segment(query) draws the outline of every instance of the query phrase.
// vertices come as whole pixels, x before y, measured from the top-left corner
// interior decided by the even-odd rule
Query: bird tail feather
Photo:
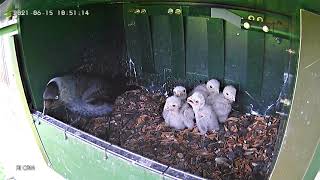
[[[84,117],[91,118],[99,117],[107,115],[111,113],[112,111],[112,105],[111,105],[108,103],[107,103],[100,105],[93,105],[85,103],[78,103],[72,106],[71,105],[71,110],[76,113]]]

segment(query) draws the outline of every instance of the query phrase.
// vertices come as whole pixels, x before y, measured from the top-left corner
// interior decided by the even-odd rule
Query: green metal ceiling
[[[188,4],[199,3],[204,5],[213,4],[217,4],[227,6],[234,6],[238,8],[251,9],[261,11],[269,11],[285,15],[292,15],[297,13],[299,9],[305,9],[313,12],[320,13],[320,0],[289,0],[291,1],[283,0],[192,0],[180,1],[174,0],[172,1],[158,1],[158,3],[184,3]],[[58,8],[62,8],[72,6],[78,7],[85,4],[100,3],[113,2],[111,3],[132,2],[137,2],[146,3],[157,2],[153,0],[142,0],[130,1],[126,0],[122,1],[108,0],[71,0],[67,1],[59,0],[54,1],[50,0],[16,0],[16,4],[21,8],[39,9]]]

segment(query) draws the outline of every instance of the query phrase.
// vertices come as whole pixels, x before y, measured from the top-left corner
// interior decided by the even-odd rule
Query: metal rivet
[[[108,159],[107,150],[105,147],[105,160],[107,160]]]
[[[140,9],[136,9],[134,12],[135,14],[139,14],[140,13]]]
[[[281,44],[282,40],[281,38],[277,37],[275,39],[278,44]]]
[[[269,32],[269,27],[265,25],[262,27],[263,32],[264,31],[265,32]]]
[[[287,49],[286,51],[290,54],[295,54],[296,52],[295,51],[291,49]]]
[[[255,17],[253,15],[249,15],[248,18],[248,20],[255,20]]]
[[[67,134],[65,129],[64,133],[64,137],[66,141],[68,139]]]
[[[141,14],[146,14],[146,9],[141,9]]]
[[[259,17],[256,18],[256,21],[261,22],[265,21],[264,20],[263,18],[259,16]]]
[[[249,29],[250,27],[250,23],[246,22],[243,24],[243,25],[245,29]]]
[[[281,99],[280,102],[281,103],[286,106],[290,106],[291,105],[291,101],[288,99]]]
[[[175,12],[176,15],[181,15],[182,11],[181,9],[176,9]]]
[[[236,33],[237,36],[241,35],[239,34],[241,33]]]
[[[168,9],[168,14],[173,14],[174,10],[171,8]]]

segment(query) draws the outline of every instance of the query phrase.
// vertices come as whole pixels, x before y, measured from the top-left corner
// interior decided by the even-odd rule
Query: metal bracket
[[[66,128],[64,131],[64,137],[66,141],[68,138],[66,131],[67,132]]]
[[[290,54],[295,54],[296,53],[295,50],[294,50],[290,48],[285,50],[287,51],[285,52],[288,52]]]
[[[290,106],[291,105],[291,101],[288,99],[280,99],[280,103],[281,103],[286,106]]]
[[[106,147],[104,150],[105,154],[105,160],[109,159],[108,158],[107,151]]]

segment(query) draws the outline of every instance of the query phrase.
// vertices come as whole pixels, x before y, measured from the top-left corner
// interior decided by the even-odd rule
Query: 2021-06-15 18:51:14
[[[14,10],[14,14],[20,16],[30,15],[39,16],[43,15],[46,16],[58,15],[59,16],[86,16],[90,15],[90,14],[89,10],[65,10],[61,9],[63,10]]]

